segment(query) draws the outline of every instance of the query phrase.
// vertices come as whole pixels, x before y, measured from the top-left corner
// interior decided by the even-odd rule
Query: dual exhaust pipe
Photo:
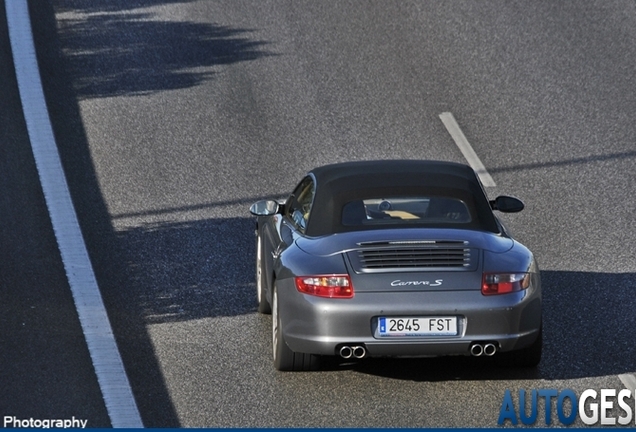
[[[497,346],[494,344],[489,342],[484,344],[478,343],[473,343],[470,348],[470,354],[476,357],[483,355],[488,356],[493,356],[497,351]]]
[[[339,352],[340,358],[347,359],[353,358],[360,359],[364,358],[367,354],[366,348],[362,345],[353,346],[347,345],[340,346]],[[484,344],[478,343],[473,343],[470,347],[470,351],[471,355],[478,357],[483,355],[487,356],[491,356],[495,355],[498,349],[494,343],[489,342]]]
[[[343,345],[339,350],[339,355],[344,359],[348,359],[352,358],[361,359],[365,357],[367,353],[366,348],[360,345],[356,346]]]

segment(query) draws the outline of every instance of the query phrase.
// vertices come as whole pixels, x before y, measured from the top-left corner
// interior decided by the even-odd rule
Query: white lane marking
[[[447,130],[472,168],[473,168],[479,177],[484,187],[495,187],[496,184],[475,152],[462,131],[452,113],[450,112],[444,112],[439,115]]]
[[[633,392],[636,391],[636,376],[632,374],[621,374],[623,375],[618,375],[619,379],[620,379],[627,389]]]
[[[6,0],[5,4],[9,34],[20,95],[29,136],[47,206],[79,317],[108,413],[113,427],[139,428],[143,425],[103,303],[77,219],[63,171],[44,97],[35,51],[28,8],[26,0]]]

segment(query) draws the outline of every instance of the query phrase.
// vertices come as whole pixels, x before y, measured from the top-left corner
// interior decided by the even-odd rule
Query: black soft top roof
[[[442,196],[458,198],[466,203],[474,217],[472,222],[466,228],[495,232],[500,232],[487,199],[473,169],[466,165],[450,162],[411,160],[382,160],[339,163],[315,168],[308,174],[313,176],[316,182],[316,190],[310,218],[307,223],[306,234],[310,236],[320,236],[333,233],[349,231],[353,228],[342,225],[342,209],[345,204],[356,199],[375,198],[379,196]]]

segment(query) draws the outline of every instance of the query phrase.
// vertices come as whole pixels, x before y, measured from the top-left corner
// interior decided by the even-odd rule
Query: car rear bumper
[[[523,348],[533,343],[539,334],[541,323],[541,289],[532,287],[522,292],[493,296],[483,296],[480,291],[447,291],[401,292],[397,295],[393,292],[358,293],[351,299],[326,299],[298,293],[292,285],[280,284],[279,288],[289,290],[279,297],[281,319],[284,339],[293,351],[323,355],[337,355],[343,345],[360,345],[365,347],[368,356],[421,356],[470,355],[470,347],[475,343],[493,343],[502,352]],[[458,321],[458,334],[454,336],[378,337],[377,324],[379,316],[397,317],[456,316]]]

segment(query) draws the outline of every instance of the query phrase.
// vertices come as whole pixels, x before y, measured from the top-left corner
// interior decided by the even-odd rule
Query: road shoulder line
[[[35,52],[27,0],[10,0],[5,2],[8,29],[16,76],[26,124],[43,192],[80,321],[109,416],[113,427],[142,428],[143,424],[122,362],[82,235],[63,170],[46,105]]]

